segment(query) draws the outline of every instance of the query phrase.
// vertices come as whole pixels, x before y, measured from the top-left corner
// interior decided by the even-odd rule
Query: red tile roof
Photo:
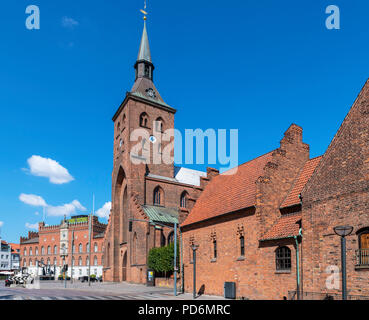
[[[11,247],[12,251],[15,250],[13,251],[20,250],[20,244],[10,243],[9,244]]]
[[[291,190],[284,201],[283,202],[281,206],[281,208],[289,207],[290,206],[299,204],[300,202],[299,196],[302,191],[302,190],[312,175],[320,161],[322,157],[323,156],[319,156],[319,157],[312,159],[308,160],[303,168],[300,173]]]
[[[299,214],[285,215],[283,216],[279,218],[279,219],[272,227],[260,240],[263,241],[268,240],[288,238],[288,237],[297,236],[299,233],[299,225],[297,222],[302,219],[301,218],[301,213],[297,213]]]
[[[213,178],[205,188],[195,205],[186,219],[181,226],[188,225],[215,217],[242,209],[254,206],[256,203],[256,182],[259,177],[263,175],[263,170],[265,166],[272,158],[272,151],[255,159],[243,164],[236,168],[239,170],[232,169],[224,173]]]

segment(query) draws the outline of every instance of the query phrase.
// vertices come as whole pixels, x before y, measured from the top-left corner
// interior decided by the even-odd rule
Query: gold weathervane
[[[147,20],[147,18],[148,12],[146,11],[147,5],[147,0],[145,0],[144,6],[144,10],[142,9],[140,9],[141,13],[145,14],[144,15],[144,18],[142,19]]]

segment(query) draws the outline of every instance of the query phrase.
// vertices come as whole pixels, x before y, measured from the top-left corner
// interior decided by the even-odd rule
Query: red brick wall
[[[304,292],[331,292],[326,286],[326,280],[329,275],[325,272],[327,267],[331,265],[341,268],[340,245],[340,238],[334,234],[333,227],[340,225],[350,225],[354,227],[353,235],[347,238],[347,285],[349,294],[360,294],[369,296],[369,284],[367,280],[369,275],[369,269],[355,269],[355,250],[359,248],[356,232],[362,228],[369,226],[369,110],[369,82],[367,82],[336,135],[319,165],[303,191],[303,220],[304,238],[303,242],[304,256],[303,265],[304,281]],[[332,291],[340,293],[342,289]]]

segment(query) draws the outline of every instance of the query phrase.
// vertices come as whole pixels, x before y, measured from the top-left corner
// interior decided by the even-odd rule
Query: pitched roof
[[[272,227],[260,240],[261,241],[281,239],[297,236],[299,233],[299,226],[297,222],[302,219],[302,217],[301,213],[297,213],[299,214],[285,215],[280,217],[279,219]]]
[[[263,170],[265,166],[272,158],[272,151],[226,172],[213,178],[206,187],[197,201],[194,207],[182,225],[183,226],[188,225],[205,220],[228,213],[236,211],[256,205],[256,182],[259,177],[263,175]]]
[[[314,158],[307,161],[300,173],[293,186],[286,198],[281,205],[281,208],[289,207],[290,206],[299,204],[300,202],[299,196],[302,191],[303,188],[314,172],[317,166],[322,158],[322,156],[321,156]]]

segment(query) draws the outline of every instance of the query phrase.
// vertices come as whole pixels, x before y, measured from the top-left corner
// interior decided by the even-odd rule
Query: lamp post
[[[196,252],[199,246],[194,244],[191,247],[191,248],[193,251],[193,299],[196,299]]]
[[[339,236],[341,237],[341,259],[342,279],[342,298],[343,300],[347,300],[347,296],[346,277],[346,236],[349,236],[352,232],[354,227],[350,226],[338,226],[333,228],[335,233]]]

